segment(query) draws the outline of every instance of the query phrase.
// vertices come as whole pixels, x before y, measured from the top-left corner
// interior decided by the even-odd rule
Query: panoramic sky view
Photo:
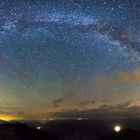
[[[64,119],[97,118],[127,118],[140,117],[140,0],[63,0],[0,0],[0,119],[8,120],[25,119]]]

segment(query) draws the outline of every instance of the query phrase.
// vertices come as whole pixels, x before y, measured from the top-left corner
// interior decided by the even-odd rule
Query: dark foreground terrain
[[[118,133],[114,131],[108,127],[107,126],[108,122],[105,126],[105,122],[99,121],[92,121],[86,120],[88,121],[53,121],[48,123],[48,122],[42,124],[38,122],[28,122],[28,126],[26,122],[22,123],[16,122],[8,123],[6,122],[0,123],[0,140],[140,140],[140,131],[136,131],[131,129],[123,129],[119,132]],[[37,126],[41,126],[40,129],[37,129]]]
[[[140,132],[138,131],[136,131],[128,129],[129,130],[122,130],[121,132],[117,133],[111,132],[103,136],[100,136],[102,137],[95,139],[98,140],[140,140]]]
[[[0,140],[58,140],[58,138],[55,138],[57,137],[51,135],[46,132],[43,132],[43,131],[32,128],[29,128],[28,125],[24,124],[16,123],[18,124],[2,124],[0,127]]]

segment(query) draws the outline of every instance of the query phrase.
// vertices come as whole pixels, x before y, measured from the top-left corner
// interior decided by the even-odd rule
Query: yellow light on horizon
[[[4,115],[0,115],[0,120],[6,121],[19,120],[20,118],[15,116],[9,115],[2,114]]]
[[[0,120],[6,121],[10,121],[13,120],[12,117],[8,116],[0,116]]]

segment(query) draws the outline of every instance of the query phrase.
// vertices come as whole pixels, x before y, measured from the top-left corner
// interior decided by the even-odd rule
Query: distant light
[[[83,120],[84,120],[84,118],[77,118],[77,120],[80,120],[78,121]]]
[[[39,129],[37,130],[40,130],[42,128],[39,126],[35,128]]]
[[[85,120],[87,120],[87,118],[77,118],[78,121]]]
[[[122,128],[120,127],[122,126],[116,125],[114,128],[115,133],[116,132],[120,132]]]

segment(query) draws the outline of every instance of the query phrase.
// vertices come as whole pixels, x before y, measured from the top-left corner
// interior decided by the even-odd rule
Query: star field
[[[12,119],[36,119],[80,117],[96,117],[98,113],[103,111],[107,107],[110,111],[108,114],[116,107],[119,115],[124,113],[120,112],[120,105],[122,105],[126,111],[130,112],[131,107],[140,107],[140,96],[139,92],[140,88],[140,17],[140,2],[137,0],[110,0],[80,0],[40,0],[36,1],[32,0],[11,0],[1,0],[0,3],[0,109],[1,113],[0,117],[7,116]],[[87,116],[82,115],[86,112]],[[96,113],[95,108],[99,111]]]

